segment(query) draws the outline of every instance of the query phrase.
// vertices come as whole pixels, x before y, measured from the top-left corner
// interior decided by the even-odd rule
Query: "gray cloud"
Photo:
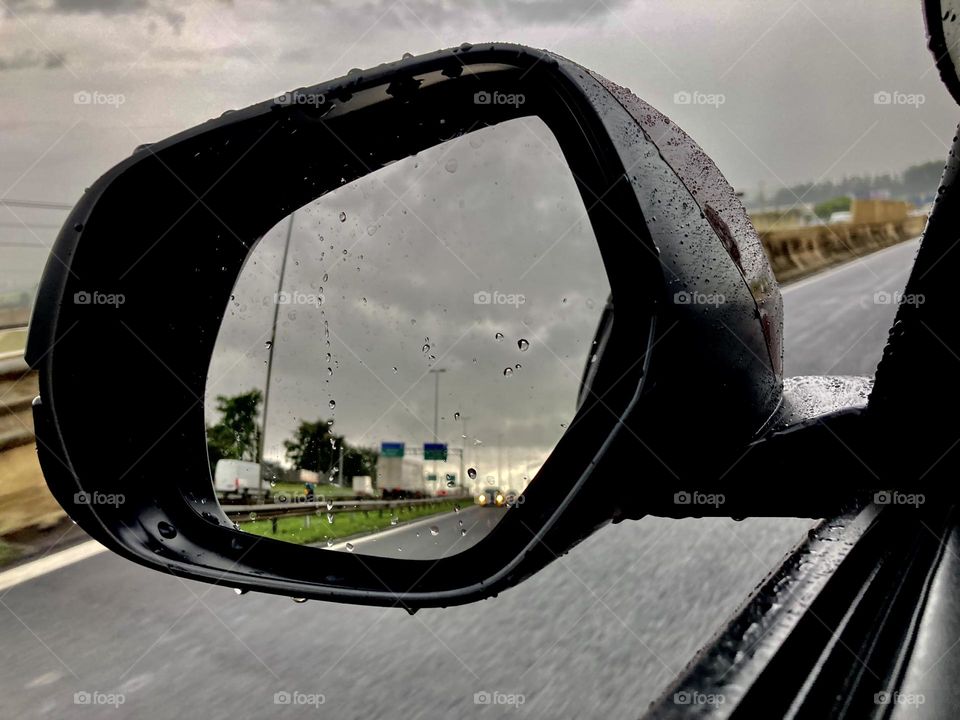
[[[83,15],[98,14],[106,16],[127,15],[143,15],[147,17],[158,17],[165,21],[178,33],[186,20],[185,14],[174,3],[163,0],[55,0],[51,5],[35,0],[14,0],[6,3],[7,15],[25,15],[36,14],[59,15]]]
[[[25,69],[29,68],[58,69],[64,66],[65,60],[63,55],[50,52],[41,52],[31,49],[26,49],[4,56],[0,56],[0,72]]]
[[[579,22],[594,22],[629,4],[629,0],[610,0],[591,5],[575,0],[520,0],[516,1],[500,0],[410,0],[399,4],[392,0],[375,0],[355,7],[354,12],[361,13],[371,21],[382,16],[384,21],[389,22],[425,24],[431,27],[462,23],[464,17],[481,18],[505,24],[513,23],[546,25]],[[517,30],[522,30],[522,25],[518,25]]]

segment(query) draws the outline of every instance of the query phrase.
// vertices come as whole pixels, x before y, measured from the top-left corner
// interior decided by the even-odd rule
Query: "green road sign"
[[[382,442],[380,454],[384,457],[404,457],[405,449],[405,444],[401,442]]]
[[[444,443],[424,443],[424,460],[428,460],[447,461],[447,445]]]

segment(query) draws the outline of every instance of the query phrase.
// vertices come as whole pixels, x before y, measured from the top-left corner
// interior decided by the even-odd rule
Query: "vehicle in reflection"
[[[263,489],[261,481],[261,467],[259,463],[234,459],[219,459],[216,464],[214,476],[214,482],[215,490],[222,501],[235,500],[245,503],[252,498],[269,497],[269,488]]]
[[[502,507],[505,505],[506,497],[498,488],[485,488],[482,492],[477,495],[476,500],[477,505],[484,507]]]

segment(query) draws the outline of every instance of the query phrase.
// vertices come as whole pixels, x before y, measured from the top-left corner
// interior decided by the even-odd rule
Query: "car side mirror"
[[[814,514],[838,502],[835,494],[807,504],[737,492],[737,459],[773,433],[864,406],[866,386],[813,380],[784,384],[781,367],[782,302],[756,232],[735,194],[709,158],[670,120],[619,86],[560,56],[515,45],[483,44],[410,58],[284,94],[143,147],[98,180],[81,198],[59,236],[39,292],[26,357],[41,373],[35,416],[41,463],[51,491],[89,534],[131,560],[186,577],[299,597],[413,608],[471,602],[518,583],[610,520],[644,515]],[[450,393],[471,396],[478,426],[514,454],[492,484],[471,475],[469,438]],[[434,420],[375,432],[377,400],[370,388],[401,403],[434,404]],[[385,517],[390,538],[416,518],[416,545],[336,534],[348,515]],[[490,343],[512,322],[511,352],[482,372],[493,344],[459,356],[457,332],[479,326]],[[267,373],[265,394],[225,393],[211,381],[234,366]],[[301,378],[278,358],[295,327],[315,343],[312,370]],[[386,380],[400,366],[424,386],[415,402]],[[426,305],[424,298],[465,266],[476,277]],[[574,203],[575,243],[556,249],[568,203]],[[301,535],[281,543],[276,517],[299,517]],[[271,422],[286,422],[286,457],[260,403],[269,400]],[[394,235],[355,217],[389,218],[394,210],[409,217],[390,221]],[[418,468],[405,480],[401,456],[416,443]],[[476,530],[457,533],[456,514],[469,506]],[[242,325],[256,308],[269,319],[245,336]],[[431,514],[444,514],[449,532],[433,533]],[[519,274],[540,257],[536,282]],[[322,344],[333,335],[342,363]],[[578,305],[567,315],[565,288]],[[514,471],[521,454],[531,470]]]
[[[924,13],[929,47],[942,80],[956,102],[960,103],[960,50],[960,17],[960,3],[955,0],[924,0]]]

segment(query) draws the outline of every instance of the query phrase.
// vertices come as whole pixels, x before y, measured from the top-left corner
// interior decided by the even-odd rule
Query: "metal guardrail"
[[[434,505],[458,499],[470,499],[469,495],[462,496],[440,496],[435,498],[380,500],[358,500],[316,501],[295,500],[290,502],[253,505],[221,505],[221,508],[228,518],[234,521],[245,520],[257,520],[329,513],[333,514],[345,512],[370,511],[380,511]]]

